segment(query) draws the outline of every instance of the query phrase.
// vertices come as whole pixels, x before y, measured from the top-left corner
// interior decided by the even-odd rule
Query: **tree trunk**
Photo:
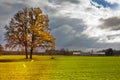
[[[32,45],[30,51],[30,59],[32,59],[32,57],[34,46]],[[34,43],[34,32],[32,35],[32,44]]]
[[[24,29],[25,27],[25,35],[24,36],[25,40],[25,44],[24,42],[25,46],[25,51],[26,59],[28,59],[28,53],[27,49],[28,45],[28,42],[26,37],[28,33],[27,32],[27,26],[25,25]]]
[[[25,51],[26,59],[28,59],[28,55],[27,48],[25,45]]]
[[[32,59],[33,49],[33,47],[31,47],[30,54],[30,59]]]

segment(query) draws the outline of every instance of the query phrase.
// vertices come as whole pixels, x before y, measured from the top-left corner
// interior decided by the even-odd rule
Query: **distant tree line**
[[[46,50],[45,54],[48,55],[72,55],[73,54],[72,51],[67,50],[63,49],[59,50]]]
[[[101,51],[106,53],[104,54],[107,56],[116,56],[120,55],[120,50],[114,50],[111,48],[109,48]]]
[[[38,51],[34,52],[33,51],[33,55],[52,55],[50,56],[55,55],[67,55],[65,56],[71,55],[75,55],[73,53],[77,51],[71,51],[67,49],[62,48],[61,50],[53,50],[55,49],[51,50],[47,50],[44,52],[36,52]],[[0,55],[25,55],[24,51],[4,51],[4,47],[3,49],[2,45],[0,45]],[[111,48],[107,48],[109,49],[102,50],[97,52],[104,52],[105,54],[105,56],[119,56],[120,54],[120,50],[114,50]],[[27,53],[30,54],[30,52]],[[85,53],[83,52],[82,52],[83,54]],[[88,55],[91,56],[93,55]],[[78,50],[77,52],[79,52]],[[99,56],[99,55],[98,54],[98,56]]]

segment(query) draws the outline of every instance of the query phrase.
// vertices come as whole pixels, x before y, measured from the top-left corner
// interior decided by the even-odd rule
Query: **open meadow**
[[[103,56],[55,56],[54,55],[55,59],[51,59],[50,60],[51,56],[41,56],[33,55],[33,59],[31,60],[27,60],[23,58],[26,56],[16,55],[12,56],[14,55],[10,55],[8,56],[0,56],[0,80],[120,80],[120,57],[118,56],[113,56],[109,57]]]

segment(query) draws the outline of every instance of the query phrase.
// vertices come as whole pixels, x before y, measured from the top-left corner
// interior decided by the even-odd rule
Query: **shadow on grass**
[[[10,59],[12,58],[0,58],[0,63],[11,62],[27,62],[32,61],[30,62],[39,61],[45,61],[56,60],[56,58],[54,57],[49,57],[47,58],[40,58],[42,59],[37,58],[29,59],[21,58],[15,59],[17,58]]]
[[[0,59],[0,63],[11,62],[22,62],[31,61],[31,59]]]

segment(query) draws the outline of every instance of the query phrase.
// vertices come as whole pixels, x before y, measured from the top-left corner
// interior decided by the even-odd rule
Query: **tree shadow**
[[[13,62],[23,62],[32,61],[29,59],[0,59],[0,63]]]

